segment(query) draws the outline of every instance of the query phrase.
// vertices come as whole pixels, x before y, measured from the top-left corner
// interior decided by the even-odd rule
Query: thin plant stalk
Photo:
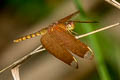
[[[33,55],[37,53],[41,52],[45,50],[46,49],[41,47],[43,46],[41,45],[34,50],[28,54],[18,60],[14,62],[8,66],[1,70],[0,69],[0,73],[1,73],[9,69],[10,68],[11,68],[15,67],[19,65],[25,61]]]
[[[105,1],[119,9],[120,9],[120,3],[115,0],[105,0]]]

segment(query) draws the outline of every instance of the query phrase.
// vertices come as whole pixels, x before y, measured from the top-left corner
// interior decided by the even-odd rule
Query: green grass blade
[[[97,67],[98,73],[100,77],[101,80],[111,80],[111,79],[106,66],[104,60],[101,49],[100,44],[98,42],[98,37],[97,39],[96,34],[94,34],[87,37],[89,39],[91,46],[94,50],[95,56],[95,58],[97,62],[95,63],[97,63]],[[74,0],[75,3],[78,8],[79,8],[80,12],[80,19],[83,20],[88,20],[88,19],[84,11],[83,10],[83,9],[79,1],[80,0]],[[84,32],[89,32],[93,30],[92,25],[90,24],[81,24],[81,26],[86,26],[83,28]]]

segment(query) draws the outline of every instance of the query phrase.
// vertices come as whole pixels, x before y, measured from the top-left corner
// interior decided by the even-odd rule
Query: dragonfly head
[[[74,23],[75,22],[69,21],[67,23],[66,21],[66,26],[67,30],[71,30],[70,31],[74,29],[75,28]]]

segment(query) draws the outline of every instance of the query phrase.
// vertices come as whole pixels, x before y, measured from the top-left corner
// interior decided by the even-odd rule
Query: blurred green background
[[[7,66],[11,64],[13,62],[19,59],[23,56],[27,54],[34,49],[39,45],[40,45],[40,37],[37,37],[17,44],[12,42],[15,39],[21,36],[38,31],[39,30],[44,27],[46,27],[50,24],[76,11],[76,10],[80,10],[80,14],[75,16],[73,19],[78,20],[90,20],[97,21],[100,23],[94,24],[75,24],[75,31],[80,34],[86,33],[94,30],[98,28],[99,28],[113,24],[119,21],[120,11],[120,10],[107,3],[103,0],[50,0],[0,0],[0,54],[0,69],[2,69]],[[79,69],[77,70],[74,69],[65,64],[57,59],[51,55],[47,53],[47,51],[40,53],[37,54],[33,56],[24,63],[20,68],[20,72],[21,80],[120,80],[120,64],[119,60],[120,52],[120,27],[116,27],[111,29],[94,34],[84,38],[80,39],[83,43],[84,42],[90,46],[94,51],[95,55],[95,59],[91,61],[85,60],[80,58],[76,56],[78,61],[79,61]],[[0,80],[13,80],[10,70],[8,70],[1,74],[0,75]]]

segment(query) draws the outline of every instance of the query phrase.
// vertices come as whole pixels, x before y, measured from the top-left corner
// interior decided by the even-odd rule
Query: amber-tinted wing
[[[79,13],[81,11],[77,11],[73,13],[68,16],[65,17],[59,20],[58,22],[63,23],[67,21],[75,15]]]
[[[71,51],[75,54],[78,55],[78,56],[84,58],[82,57],[89,58],[91,59],[93,56],[93,55],[89,47],[83,43],[79,40],[78,40],[71,34],[63,29],[59,27],[55,27],[52,29],[56,29],[51,32],[51,33],[56,39],[58,43],[66,48]]]
[[[44,47],[45,47],[48,52],[49,52],[57,58],[61,60],[69,65],[71,65],[77,68],[77,64],[73,56],[71,55],[69,51],[67,51],[64,47],[59,44],[57,40],[53,37],[52,37],[51,33],[47,33],[41,37],[41,42]],[[75,65],[72,64],[75,63]]]

